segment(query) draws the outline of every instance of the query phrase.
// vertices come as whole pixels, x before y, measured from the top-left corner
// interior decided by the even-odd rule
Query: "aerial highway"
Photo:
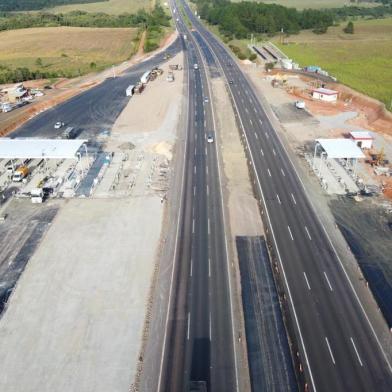
[[[119,115],[129,101],[129,97],[126,97],[125,90],[131,84],[135,85],[139,81],[140,77],[146,70],[150,70],[164,61],[164,53],[159,53],[147,60],[132,66],[117,77],[110,77],[97,86],[91,88],[52,108],[47,110],[33,118],[13,132],[11,137],[41,137],[48,138],[57,137],[62,133],[62,129],[54,129],[54,124],[59,121],[63,122],[68,126],[72,126],[78,131],[79,137],[86,138],[94,138],[104,131],[109,131]],[[164,51],[172,56],[181,51],[181,46],[178,39]]]
[[[237,372],[235,361],[234,341],[236,337],[233,329],[228,258],[220,181],[219,165],[217,153],[214,117],[208,80],[208,69],[193,36],[178,15],[177,28],[183,38],[188,76],[188,86],[189,96],[187,137],[181,226],[178,251],[175,256],[179,267],[175,280],[175,293],[169,317],[167,339],[163,353],[161,373],[157,390],[163,391],[179,391],[195,388],[201,391],[237,391]]]
[[[392,379],[392,369],[387,356],[361,303],[346,271],[308,197],[295,168],[261,104],[253,88],[225,46],[196,19],[186,3],[182,2],[187,15],[199,37],[194,43],[205,53],[210,52],[220,66],[227,83],[233,106],[238,117],[239,126],[251,164],[253,177],[256,183],[258,196],[262,203],[271,236],[271,240],[284,284],[300,357],[307,382],[306,389],[314,391],[389,391]],[[232,375],[232,369],[226,369],[227,378]]]

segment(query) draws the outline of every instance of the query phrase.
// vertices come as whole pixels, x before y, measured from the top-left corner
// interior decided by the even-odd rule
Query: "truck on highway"
[[[147,71],[141,76],[140,81],[143,84],[147,84],[150,78],[151,71]]]
[[[77,134],[77,131],[72,127],[68,127],[63,131],[62,136],[65,139],[72,139],[76,138]]]
[[[132,94],[133,96],[135,86],[133,85],[131,85],[127,87],[126,92],[126,96],[131,97],[132,97]]]
[[[26,166],[19,166],[14,172],[12,177],[12,181],[16,182],[20,182],[24,179],[29,175],[29,168]]]

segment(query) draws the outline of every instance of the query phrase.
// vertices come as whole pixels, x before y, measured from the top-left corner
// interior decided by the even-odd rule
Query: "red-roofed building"
[[[335,102],[337,101],[338,93],[337,91],[324,88],[317,88],[319,89],[314,89],[312,92],[312,96],[314,99],[321,100],[327,102]]]
[[[350,137],[357,145],[359,147],[363,149],[368,149],[372,148],[372,145],[374,138],[369,132],[365,131],[354,131],[350,132]]]

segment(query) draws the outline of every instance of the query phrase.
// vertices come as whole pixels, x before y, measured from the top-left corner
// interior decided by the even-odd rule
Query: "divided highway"
[[[316,391],[389,391],[392,379],[392,370],[382,347],[341,262],[305,193],[304,189],[291,161],[252,87],[228,51],[194,16],[186,4],[182,2],[187,14],[199,36],[197,42],[204,52],[210,52],[220,66],[228,84],[228,88],[238,119],[240,129],[251,163],[259,197],[262,201],[274,248],[287,294],[291,316],[296,332],[296,336],[309,390]],[[232,377],[232,369],[226,369],[226,377]],[[207,273],[205,267],[200,273]],[[198,205],[202,207],[202,202],[198,200]]]
[[[178,268],[174,283],[173,302],[169,320],[158,390],[163,391],[181,391],[196,388],[201,391],[236,391],[237,383],[233,338],[235,338],[231,320],[230,283],[226,240],[216,142],[208,143],[208,134],[215,138],[215,127],[208,80],[208,75],[199,50],[194,39],[185,25],[176,13],[177,27],[182,36],[185,52],[185,64],[188,74],[189,105],[185,168],[181,213],[182,217],[176,257]]]

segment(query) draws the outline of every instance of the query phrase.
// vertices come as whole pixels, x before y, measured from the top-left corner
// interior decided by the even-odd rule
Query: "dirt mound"
[[[168,143],[164,141],[162,142],[161,142],[152,146],[152,150],[153,152],[158,154],[163,155],[169,160],[173,159],[172,158],[171,145]]]

